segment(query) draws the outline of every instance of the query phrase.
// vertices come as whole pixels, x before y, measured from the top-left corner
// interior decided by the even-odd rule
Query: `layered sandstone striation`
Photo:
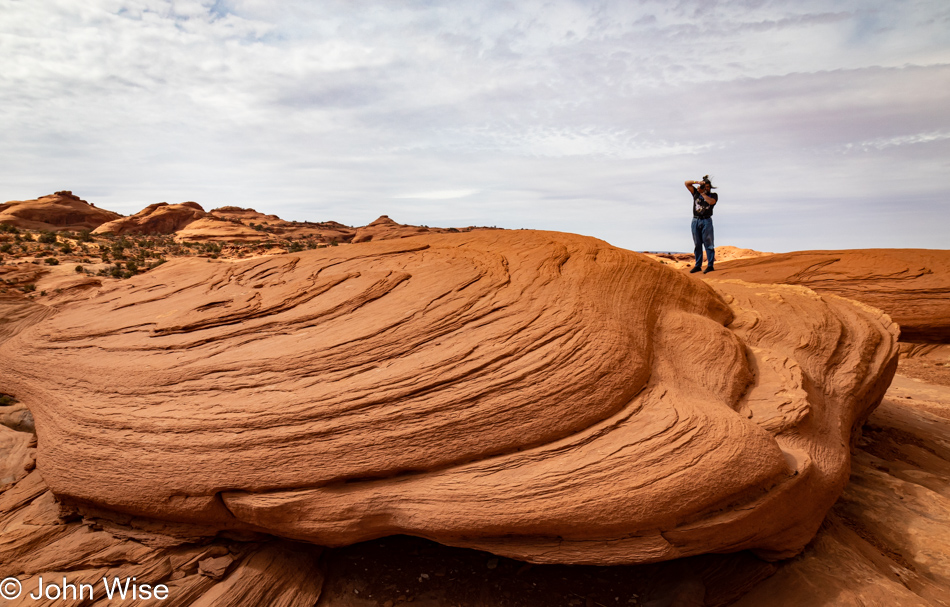
[[[199,204],[194,202],[186,202],[178,204],[170,204],[163,202],[150,205],[136,214],[111,221],[100,226],[93,232],[97,234],[132,235],[148,235],[171,234],[181,230],[193,222],[205,216],[205,212]]]
[[[22,228],[33,230],[62,231],[69,230],[73,231],[92,230],[105,223],[121,218],[120,214],[96,207],[68,191],[62,191],[36,199],[23,201],[9,201],[0,205],[0,222]]]
[[[950,250],[904,249],[865,249],[854,250],[794,252],[717,264],[716,279],[739,279],[747,282],[792,284],[805,286],[819,293],[832,293],[869,304],[885,311],[901,328],[900,341],[950,343]]]
[[[175,260],[65,308],[10,337],[0,351],[7,389],[33,411],[38,438],[37,467],[53,493],[74,504],[216,530],[265,533],[334,547],[393,534],[413,535],[535,562],[610,564],[660,561],[695,554],[753,549],[771,558],[794,555],[810,540],[849,479],[849,448],[861,424],[880,401],[897,366],[896,326],[877,309],[799,286],[766,286],[732,281],[704,282],[638,255],[583,236],[529,231],[478,231],[373,242],[242,261]]]

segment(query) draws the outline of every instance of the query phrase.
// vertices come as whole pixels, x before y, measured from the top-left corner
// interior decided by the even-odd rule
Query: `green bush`
[[[10,252],[12,248],[12,244],[10,243],[6,243],[1,246],[0,247],[0,252],[6,253]]]
[[[53,233],[48,231],[44,231],[39,234],[38,242],[46,244],[53,244],[57,242],[57,236]]]
[[[74,271],[77,273],[82,273],[83,271],[83,266],[81,265],[76,265]]]
[[[45,263],[48,265],[57,265],[59,264],[59,260],[53,257],[49,257],[45,259]]]

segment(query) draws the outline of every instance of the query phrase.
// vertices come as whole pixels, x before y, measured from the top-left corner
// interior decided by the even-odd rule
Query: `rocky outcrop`
[[[261,240],[265,237],[259,232],[239,222],[223,220],[213,216],[205,216],[190,223],[175,234],[175,239],[179,241],[216,241],[249,242]]]
[[[170,204],[163,202],[150,205],[134,215],[114,220],[100,226],[93,232],[97,234],[132,235],[158,235],[171,234],[181,230],[193,222],[207,215],[200,205],[194,202],[186,202],[178,204]]]
[[[738,279],[749,282],[803,285],[820,293],[832,293],[869,304],[885,311],[901,328],[901,341],[950,343],[950,250],[904,249],[868,249],[856,250],[795,252],[717,264],[716,279]]]
[[[251,208],[245,208],[234,206],[223,206],[211,210],[210,214],[223,219],[239,221],[243,223],[283,222],[283,221],[278,215],[261,213]]]
[[[40,604],[64,603],[106,605],[120,600],[118,595],[109,600],[104,587],[108,585],[115,591],[114,580],[134,579],[133,585],[146,585],[149,592],[158,590],[161,605],[220,607],[252,605],[277,605],[289,607],[311,607],[318,600],[324,579],[317,562],[321,551],[318,547],[264,538],[253,541],[222,538],[201,541],[170,535],[167,528],[153,524],[143,530],[144,521],[134,529],[128,517],[94,518],[81,516],[75,510],[59,505],[35,470],[14,486],[0,493],[0,578],[16,577],[21,590],[16,598],[12,596],[2,604],[12,607],[38,604],[34,597],[42,577],[44,585],[72,585],[77,590],[65,589],[66,600],[51,600]],[[70,601],[81,589],[88,602]],[[63,595],[47,592],[46,596],[54,599]],[[12,594],[14,586],[6,586],[5,590]],[[126,600],[131,600],[131,591],[127,590]]]
[[[98,208],[74,195],[69,191],[62,191],[36,199],[23,201],[10,201],[0,205],[0,222],[22,228],[33,230],[60,231],[71,231],[92,230],[105,223],[121,218],[120,214]]]
[[[8,389],[34,412],[38,437],[37,467],[53,493],[75,504],[219,531],[261,532],[333,547],[392,534],[409,534],[535,562],[611,564],[659,561],[693,554],[753,549],[771,558],[794,555],[809,541],[848,480],[850,446],[860,425],[881,399],[897,364],[896,327],[876,309],[801,287],[704,282],[591,238],[531,231],[480,231],[376,242],[235,262],[177,259],[48,317],[6,341],[0,353]]]
[[[339,243],[350,242],[355,234],[355,229],[333,221],[316,222],[304,221],[289,221],[272,214],[266,215],[249,208],[243,208],[232,206],[226,206],[212,210],[210,215],[248,226],[257,231],[257,240],[269,240],[275,237],[286,239],[309,238],[315,238],[324,243],[335,242]]]
[[[378,218],[366,226],[358,228],[353,238],[352,242],[356,243],[403,238],[428,233],[433,231],[426,227],[399,224],[391,219],[387,215],[383,215]],[[434,230],[440,232],[445,230]]]
[[[741,607],[819,605],[911,605],[923,607],[950,607],[950,480],[950,387],[934,385],[897,375],[881,406],[870,417],[855,451],[850,482],[814,540],[801,556],[781,564],[775,575],[753,588],[737,605]]]

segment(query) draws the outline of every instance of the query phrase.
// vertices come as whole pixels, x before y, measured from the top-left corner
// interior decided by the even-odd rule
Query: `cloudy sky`
[[[560,230],[592,235],[634,250],[689,250],[690,197],[682,182],[711,173],[722,197],[715,218],[717,243],[775,251],[815,248],[909,247],[950,248],[950,28],[950,4],[944,0],[798,1],[739,0],[442,2],[419,0],[285,0],[0,0],[0,200],[28,199],[65,188],[102,207],[130,214],[153,202],[195,200],[208,209],[224,205],[249,206],[290,219],[329,220],[360,226],[385,213],[402,223],[448,226],[482,225]]]

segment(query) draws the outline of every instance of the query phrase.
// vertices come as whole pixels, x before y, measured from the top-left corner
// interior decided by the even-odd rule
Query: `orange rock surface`
[[[139,516],[218,529],[258,531],[333,547],[401,532],[535,562],[612,564],[658,561],[694,554],[754,549],[773,558],[794,555],[808,543],[849,478],[849,448],[857,428],[880,401],[897,365],[896,328],[887,316],[868,306],[796,286],[769,286],[699,280],[589,237],[529,231],[477,231],[399,239],[235,262],[177,259],[68,307],[9,338],[0,352],[8,389],[34,412],[38,439],[37,467],[53,493],[77,503]]]
[[[431,229],[424,227],[399,224],[391,219],[386,214],[378,218],[366,226],[358,228],[353,238],[353,242],[355,243],[402,238],[429,233]]]
[[[241,223],[221,219],[208,215],[194,221],[178,231],[175,235],[176,241],[212,241],[219,240],[237,242],[247,242],[261,240],[262,234]]]
[[[186,202],[178,204],[170,204],[163,202],[150,205],[136,214],[111,221],[100,226],[93,232],[97,234],[132,235],[147,235],[170,234],[181,230],[193,222],[207,215],[200,205],[194,202]]]
[[[950,250],[902,249],[869,249],[857,250],[795,252],[717,264],[716,279],[739,279],[747,282],[792,284],[805,286],[820,293],[832,293],[866,303],[883,310],[901,327],[900,340],[907,341],[950,343]]]
[[[51,231],[66,230],[78,231],[83,230],[92,230],[104,223],[121,218],[120,214],[95,207],[68,191],[62,191],[54,194],[41,197],[37,199],[22,201],[10,201],[0,205],[0,223],[10,224],[20,228]]]
[[[287,221],[273,214],[264,214],[249,208],[243,208],[232,206],[226,206],[210,211],[211,215],[234,222],[239,222],[247,226],[254,224],[262,227],[266,226],[267,230],[257,232],[258,239],[266,238],[268,234],[278,235],[284,238],[297,238],[315,236],[327,242],[335,240],[339,243],[348,242],[352,240],[356,230],[334,221],[314,222]]]

